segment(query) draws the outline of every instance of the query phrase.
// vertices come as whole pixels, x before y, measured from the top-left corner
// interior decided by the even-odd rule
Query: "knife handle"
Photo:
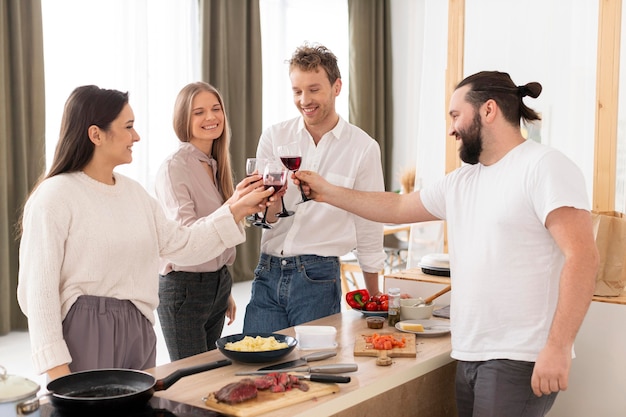
[[[309,367],[308,370],[309,373],[317,373],[332,374],[348,372],[353,372],[358,370],[358,365],[355,363],[341,363],[337,364],[331,364]]]
[[[325,359],[336,356],[338,352],[334,351],[320,351],[318,352],[312,353],[302,357],[299,359],[304,359],[306,362],[317,361]]]
[[[350,377],[346,376],[327,374],[310,374],[308,378],[310,381],[328,383],[348,383],[352,380]]]

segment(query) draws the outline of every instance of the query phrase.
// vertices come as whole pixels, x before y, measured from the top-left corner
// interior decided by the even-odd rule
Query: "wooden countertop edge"
[[[351,408],[357,406],[365,400],[379,395],[390,390],[448,364],[454,361],[450,356],[451,351],[447,351],[413,366],[404,366],[400,363],[392,364],[400,368],[394,374],[381,379],[374,384],[370,384],[359,389],[342,395],[294,415],[297,417],[318,417],[321,415],[333,415]],[[402,358],[393,360],[400,362]]]

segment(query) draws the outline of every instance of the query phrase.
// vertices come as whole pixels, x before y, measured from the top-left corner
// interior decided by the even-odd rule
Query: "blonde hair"
[[[176,136],[183,142],[189,142],[192,136],[191,127],[192,106],[193,100],[198,93],[205,91],[214,94],[217,98],[224,113],[224,129],[221,137],[215,140],[212,147],[211,155],[217,162],[217,175],[218,188],[224,200],[228,200],[234,193],[233,175],[231,165],[231,157],[229,152],[231,136],[231,132],[222,96],[216,88],[205,82],[195,82],[187,85],[180,91],[176,99],[174,108],[173,125]]]

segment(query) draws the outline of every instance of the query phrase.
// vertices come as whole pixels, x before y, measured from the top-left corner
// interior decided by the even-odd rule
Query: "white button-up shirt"
[[[295,211],[295,216],[283,218],[272,224],[273,229],[264,230],[261,245],[261,252],[275,256],[317,255],[322,256],[341,256],[355,249],[362,270],[366,272],[378,272],[382,270],[386,256],[383,250],[383,223],[369,221],[325,203],[311,201],[301,204],[297,204],[301,199],[300,191],[290,179],[284,199],[287,209]],[[302,163],[299,169],[315,171],[331,183],[353,189],[372,191],[384,191],[384,185],[379,144],[364,131],[340,118],[336,126],[322,137],[317,146],[307,130],[301,116],[269,127],[261,136],[257,151],[257,158],[279,159],[277,149],[279,145],[295,141],[299,143],[302,153]]]

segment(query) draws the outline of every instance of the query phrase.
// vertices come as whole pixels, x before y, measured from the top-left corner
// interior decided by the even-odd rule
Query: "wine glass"
[[[263,184],[266,190],[274,186],[274,193],[279,192],[284,186],[286,182],[288,171],[284,166],[276,161],[268,161],[265,167],[263,175]],[[253,225],[269,229],[273,228],[267,221],[266,216],[267,218],[268,207],[266,206],[263,218],[254,222]]]
[[[250,158],[246,158],[246,176],[250,176],[254,174],[257,170],[262,174],[265,166],[266,160],[264,159]],[[259,220],[259,216],[256,212],[255,214],[247,216],[246,219],[249,223],[251,223]]]
[[[295,212],[290,210],[287,210],[285,205],[283,196],[281,196],[281,201],[282,209],[278,214],[277,212],[276,217],[282,218],[283,217],[287,217],[291,216],[295,214]]]
[[[297,142],[291,142],[284,145],[279,145],[277,149],[278,155],[282,162],[288,170],[295,172],[299,169],[302,161],[302,153],[300,147]],[[302,188],[301,183],[299,186],[301,194],[302,200],[296,204],[300,204],[310,200],[305,194]]]

